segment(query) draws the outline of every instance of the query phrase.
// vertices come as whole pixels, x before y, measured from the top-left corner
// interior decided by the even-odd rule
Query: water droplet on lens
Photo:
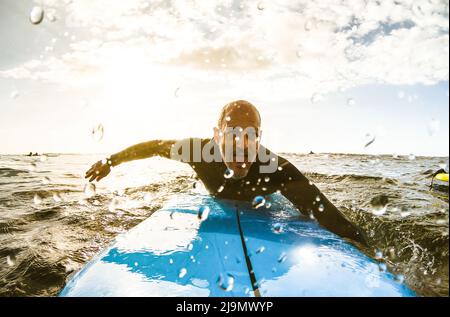
[[[92,134],[93,139],[98,142],[102,140],[104,135],[104,128],[102,124],[99,124],[93,128],[91,132]]]
[[[384,262],[380,262],[378,266],[380,271],[383,272],[385,272],[387,269],[387,267],[385,263]]]
[[[189,245],[188,243],[187,249],[190,251],[194,250],[193,249],[193,245],[191,242]]]
[[[228,123],[231,119],[231,117],[230,116],[226,116],[225,119]]]
[[[401,283],[405,282],[404,281],[404,275],[402,274],[397,274],[399,275],[395,275],[395,278],[394,276],[396,282]]]
[[[235,172],[231,169],[227,168],[224,174],[224,178],[229,179],[233,177],[234,173]]]
[[[205,191],[206,191],[206,190],[203,183],[200,181],[195,181],[193,185],[193,190],[194,188],[195,192],[201,193]]]
[[[174,262],[172,258],[169,259],[169,264],[173,264]]]
[[[42,197],[37,194],[35,194],[33,200],[34,204],[37,205],[41,204],[42,202]]]
[[[182,278],[186,275],[187,271],[187,270],[186,268],[182,268],[179,273],[178,277],[181,278]]]
[[[319,213],[320,212],[323,212],[325,208],[323,204],[320,204],[318,208]]]
[[[372,199],[370,203],[372,208],[371,211],[374,215],[379,216],[380,216],[386,213],[389,200],[388,196],[382,194],[374,197]]]
[[[9,267],[10,265],[10,267],[15,265],[15,262],[16,260],[14,256],[9,256],[9,254],[6,258],[6,262]]]
[[[315,199],[318,203],[321,199],[320,196],[321,195],[317,195]]]
[[[61,202],[62,200],[62,199],[59,193],[53,193],[53,200],[56,202]]]
[[[366,142],[364,146],[366,148],[375,142],[376,138],[376,136],[370,133],[365,134]]]
[[[265,9],[265,6],[263,2],[259,2],[257,5],[257,9],[261,11]]]
[[[283,226],[279,223],[277,223],[273,225],[273,232],[277,234],[279,234],[283,232]]]
[[[203,221],[207,219],[210,211],[210,208],[207,206],[201,206],[198,211],[198,216],[197,214],[199,220]]]
[[[223,191],[224,187],[225,186],[220,186],[217,191],[218,193],[219,191],[219,193]]]
[[[268,210],[271,206],[271,203],[269,202],[268,201],[265,205],[265,206]]]
[[[383,253],[380,251],[376,251],[375,254],[375,259],[383,259]]]
[[[221,273],[218,278],[217,283],[220,288],[226,291],[230,291],[233,289],[235,280],[234,276],[228,273],[225,274]]]
[[[95,196],[96,192],[96,188],[95,184],[91,183],[87,183],[84,188],[84,192],[87,197],[89,198]]]
[[[285,254],[284,252],[279,256],[278,261],[279,263],[283,263],[287,258],[286,252]]]
[[[262,246],[256,250],[256,254],[258,254],[264,252],[265,248],[266,247]]]
[[[252,207],[256,209],[257,209],[265,204],[265,198],[262,196],[256,196],[253,201],[252,203]]]
[[[36,6],[34,7],[33,7],[30,13],[29,19],[32,24],[37,24],[41,23],[44,17],[44,11],[41,7],[37,6]]]

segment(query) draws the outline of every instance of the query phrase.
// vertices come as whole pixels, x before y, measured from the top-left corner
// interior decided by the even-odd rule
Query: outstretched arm
[[[123,163],[130,161],[136,160],[143,159],[155,156],[159,156],[167,158],[170,158],[170,152],[172,145],[176,143],[176,140],[154,140],[150,141],[144,142],[129,147],[124,150],[110,156],[111,166],[116,166]]]
[[[129,147],[124,150],[110,156],[110,157],[95,163],[91,167],[86,173],[85,178],[89,178],[90,183],[94,180],[99,181],[110,173],[111,168],[118,165],[129,161],[143,159],[155,156],[170,158],[171,148],[177,141],[173,140],[151,140],[153,141],[143,142]]]
[[[367,240],[365,234],[355,225],[348,220],[325,196],[315,185],[311,182],[292,164],[286,160],[283,167],[284,177],[287,180],[282,188],[283,195],[287,198],[303,213],[312,213],[315,219],[324,227],[342,237],[349,238],[353,240],[367,245]]]

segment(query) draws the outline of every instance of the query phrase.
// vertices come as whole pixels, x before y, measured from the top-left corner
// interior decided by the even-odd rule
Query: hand
[[[92,182],[94,180],[98,181],[105,177],[109,174],[111,170],[111,166],[107,163],[109,162],[104,163],[100,160],[91,166],[91,168],[86,172],[85,177],[86,178],[90,178],[88,182]]]

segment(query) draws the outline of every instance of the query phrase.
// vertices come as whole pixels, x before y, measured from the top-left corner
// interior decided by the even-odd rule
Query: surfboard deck
[[[443,182],[447,182],[448,184],[449,180],[449,174],[447,173],[440,173],[435,176],[435,179],[439,180]]]
[[[234,297],[263,296],[415,296],[414,292],[405,285],[397,282],[390,272],[381,272],[376,262],[359,251],[355,247],[323,228],[315,222],[299,217],[298,213],[282,195],[273,194],[269,196],[272,206],[253,209],[250,203],[215,199],[210,196],[181,195],[130,231],[117,237],[116,241],[72,277],[59,296],[230,296]],[[207,207],[209,214],[205,220],[198,219],[199,207]]]

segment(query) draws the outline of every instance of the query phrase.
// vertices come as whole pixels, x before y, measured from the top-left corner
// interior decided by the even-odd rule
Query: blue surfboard
[[[267,203],[255,210],[251,203],[216,199],[210,196],[190,195],[181,195],[128,232],[119,236],[111,246],[98,255],[72,277],[61,292],[60,296],[229,296],[235,297],[282,296],[416,296],[405,284],[396,281],[394,275],[379,268],[378,263],[341,238],[325,229],[314,221],[300,217],[298,211],[281,195],[273,194],[267,197]]]

